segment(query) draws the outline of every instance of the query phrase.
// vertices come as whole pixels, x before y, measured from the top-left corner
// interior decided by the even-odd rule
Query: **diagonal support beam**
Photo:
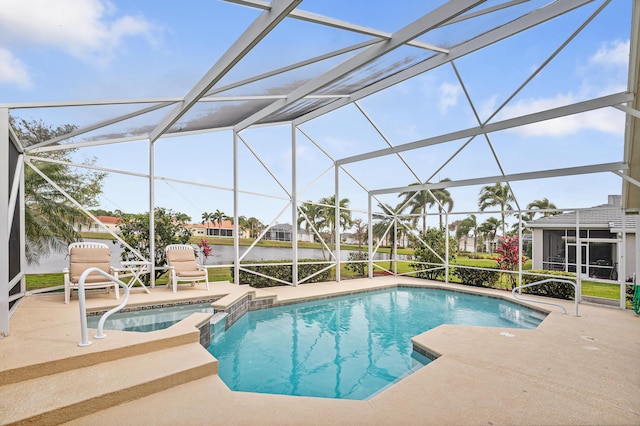
[[[572,104],[548,110],[508,119],[502,121],[437,136],[374,151],[337,160],[338,165],[342,165],[412,150],[460,139],[464,139],[483,134],[490,133],[571,115],[607,107],[629,101],[633,99],[632,94],[622,92],[617,94],[610,95],[599,98]]]
[[[307,95],[337,80],[356,69],[377,59],[387,53],[397,48],[470,9],[479,4],[485,0],[460,0],[455,2],[448,2],[393,34],[387,41],[371,46],[327,72],[304,84],[289,94],[286,99],[276,101],[237,124],[233,129],[237,132],[243,130],[275,112],[297,101]]]
[[[189,92],[181,103],[162,119],[158,125],[149,135],[149,139],[153,143],[174,124],[201,98],[269,33],[281,21],[303,1],[301,0],[273,0],[271,9],[262,13],[258,17],[203,77]]]
[[[404,81],[456,59],[495,43],[573,10],[593,1],[594,0],[571,0],[569,1],[557,1],[530,13],[451,48],[447,54],[439,54],[420,63],[399,72],[394,75],[365,87],[350,95],[349,99],[341,99],[319,108],[293,121],[296,126],[340,108],[352,102],[363,98]]]
[[[390,194],[403,192],[418,189],[437,189],[492,184],[499,182],[518,181],[532,180],[568,176],[610,172],[615,173],[621,170],[624,171],[628,170],[628,165],[622,162],[614,162],[612,163],[607,163],[558,169],[502,175],[452,181],[448,181],[428,184],[400,187],[380,189],[371,191],[370,194]]]

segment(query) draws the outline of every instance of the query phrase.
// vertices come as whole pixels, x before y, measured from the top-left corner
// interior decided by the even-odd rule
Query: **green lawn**
[[[620,300],[620,289],[619,285],[613,284],[604,283],[587,281],[582,281],[582,295],[599,297]]]
[[[619,300],[619,285],[588,281],[582,281],[582,294],[588,296],[593,296],[612,299]],[[28,274],[26,277],[26,285],[27,291],[63,285],[63,273],[52,273],[50,274]],[[496,264],[495,260],[489,259],[473,259],[466,257],[458,256],[451,265],[471,266],[489,268],[495,268]],[[232,275],[229,267],[222,267],[218,268],[209,268],[209,282],[224,281],[232,281]],[[347,264],[341,264],[341,277],[345,279],[361,277],[360,275],[346,268]],[[397,262],[397,272],[400,274],[406,274],[415,270],[409,266],[411,262]],[[507,290],[508,286],[505,274],[501,276],[500,282],[495,284],[495,288],[499,288]],[[393,270],[389,261],[376,261],[374,263],[385,269]],[[161,286],[167,284],[167,274],[165,273],[156,280],[156,285]],[[449,281],[453,283],[461,283],[456,275],[450,274]],[[530,260],[524,264],[524,270],[532,269]],[[332,270],[331,279],[335,279],[335,270]],[[375,272],[382,273],[382,269],[374,268]],[[367,268],[365,265],[365,271],[364,276],[367,276]],[[269,242],[281,244],[280,242]]]

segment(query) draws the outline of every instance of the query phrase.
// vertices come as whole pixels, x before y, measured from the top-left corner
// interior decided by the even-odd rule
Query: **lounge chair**
[[[87,269],[91,267],[96,267],[112,275],[117,274],[111,266],[111,257],[109,248],[106,244],[94,242],[77,242],[69,245],[68,249],[69,259],[69,268],[64,268],[65,303],[69,304],[72,290],[78,287],[78,282],[82,273]],[[85,289],[92,288],[106,288],[108,293],[113,286],[116,295],[116,299],[119,299],[119,285],[113,281],[108,280],[103,276],[97,273],[90,273],[85,280]]]
[[[203,281],[209,291],[208,272],[203,266],[197,264],[196,259],[195,252],[192,246],[185,244],[172,244],[165,247],[165,251],[168,265],[170,272],[170,277],[167,286],[172,285],[173,292],[177,293],[177,287],[179,282],[191,282],[191,286],[195,286],[196,283]]]

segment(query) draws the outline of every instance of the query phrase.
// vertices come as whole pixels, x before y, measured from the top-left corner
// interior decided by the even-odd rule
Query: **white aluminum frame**
[[[328,268],[336,266],[336,280],[340,282],[340,173],[343,172],[367,193],[369,276],[373,275],[373,255],[378,248],[373,249],[372,230],[372,200],[384,194],[506,182],[595,173],[613,173],[622,178],[624,189],[629,185],[640,186],[640,180],[629,175],[628,152],[633,142],[627,132],[624,161],[534,172],[505,174],[491,141],[489,133],[602,108],[613,107],[625,113],[628,120],[640,118],[637,95],[638,73],[637,33],[640,22],[640,8],[634,7],[628,91],[496,122],[490,122],[545,66],[612,1],[606,0],[482,123],[454,62],[459,58],[588,4],[592,0],[559,0],[448,49],[415,39],[430,29],[451,24],[519,4],[525,0],[512,0],[481,10],[463,14],[483,0],[463,0],[448,2],[393,34],[296,9],[303,0],[227,0],[231,2],[264,10],[189,92],[183,97],[167,97],[128,99],[0,104],[0,147],[9,144],[8,112],[14,108],[29,108],[142,104],[140,109],[91,124],[64,136],[30,146],[18,147],[21,154],[12,187],[8,189],[9,176],[0,172],[0,200],[8,200],[0,205],[0,243],[7,247],[14,209],[20,207],[24,223],[24,195],[19,189],[24,187],[24,162],[32,167],[31,161],[57,161],[31,157],[29,153],[147,140],[149,169],[148,174],[88,165],[63,162],[58,163],[148,179],[150,223],[153,230],[156,179],[233,192],[235,272],[238,278],[242,258],[239,253],[238,194],[270,197],[288,202],[270,226],[287,210],[291,208],[294,277],[291,286],[301,283],[297,274],[298,259],[297,227],[301,195],[333,168],[334,178],[336,244]],[[475,127],[395,146],[359,103],[360,99],[428,71],[449,62],[479,125]],[[370,40],[311,58],[221,87],[213,87],[274,28],[287,17],[369,36]],[[233,159],[233,188],[228,188],[155,175],[155,142],[161,138],[198,134],[232,129]],[[291,189],[281,182],[241,134],[244,129],[263,126],[256,123],[301,99],[333,99],[329,104],[282,124],[291,125],[292,177]],[[301,127],[303,123],[352,103],[389,147],[339,159],[334,158]],[[432,57],[354,92],[332,95],[317,95],[317,91],[395,49],[406,45],[433,51]],[[170,133],[170,128],[198,102],[244,101],[271,98],[271,104],[229,127]],[[285,95],[227,96],[218,95],[228,90],[347,53],[362,50],[331,70],[312,79]],[[446,182],[430,182],[434,177],[477,136],[483,135],[500,170],[500,175]],[[354,177],[345,165],[395,154],[421,185],[371,189]],[[148,135],[55,145],[59,142],[166,107],[175,105]],[[264,194],[238,189],[239,162],[238,149],[242,142],[286,194],[284,195]],[[465,138],[466,142],[425,181],[409,165],[401,153]],[[333,163],[304,189],[298,189],[297,147],[299,131]],[[8,298],[8,291],[18,280],[22,280],[20,298],[24,293],[24,226],[22,222],[21,274],[8,283],[8,255],[0,254],[0,337],[8,334],[9,303],[16,297]],[[387,232],[398,232],[398,215],[394,215]],[[636,271],[640,266],[640,238],[636,238]],[[0,170],[8,170],[8,158],[0,154]],[[396,263],[397,249],[394,244],[392,255]],[[265,235],[265,229],[249,250]],[[445,258],[446,281],[449,272]],[[445,214],[445,223],[449,224],[449,214]],[[151,254],[155,241],[151,238]],[[522,234],[521,219],[518,234]],[[77,205],[91,216],[84,207]]]

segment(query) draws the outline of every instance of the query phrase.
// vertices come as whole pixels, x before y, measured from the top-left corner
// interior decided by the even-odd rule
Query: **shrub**
[[[259,262],[253,261],[248,261],[240,262],[251,264],[262,263],[258,266],[248,266],[244,268],[288,282],[292,282],[292,265],[275,265],[272,263],[283,263],[292,262],[289,260],[275,260],[273,261],[263,261]],[[282,286],[281,282],[254,274],[246,271],[240,270],[240,282],[244,284],[248,284],[252,287],[259,288]],[[301,280],[319,271],[327,266],[326,264],[298,264],[298,278]],[[327,281],[330,275],[330,269],[328,269],[304,282],[309,283]],[[315,259],[299,259],[299,262],[311,262],[316,261]],[[235,268],[231,266],[231,274],[235,282]]]
[[[573,286],[564,282],[551,281],[546,283],[535,286],[521,289],[523,293],[568,300],[573,300],[575,292]],[[571,280],[575,279],[575,274],[561,271],[537,270],[533,270],[528,274],[522,274],[522,284],[524,285],[551,278],[543,275],[550,275],[557,276],[561,278]]]
[[[511,271],[515,271],[519,266],[520,258],[519,241],[518,237],[505,237],[503,240],[501,245],[497,248],[498,256],[496,260],[502,270]],[[514,288],[518,277],[514,274],[507,274],[509,285],[512,290]]]
[[[200,247],[201,252],[204,257],[206,263],[206,259],[212,254],[212,248],[208,243],[208,241],[204,238],[202,238],[200,243],[198,245],[199,249]]]
[[[444,269],[435,269],[423,271],[421,270],[437,267],[442,265],[440,257],[444,259],[446,255],[446,234],[445,229],[429,228],[426,234],[420,233],[421,238],[431,249],[431,250],[419,241],[414,242],[414,259],[418,262],[423,263],[413,263],[408,266],[417,271],[415,275],[417,278],[421,278],[434,280],[441,276],[445,273]],[[457,244],[453,242],[449,244],[449,262],[454,261],[457,250]]]
[[[123,240],[147,259],[151,259],[158,268],[163,267],[166,263],[165,247],[170,244],[185,244],[189,242],[192,233],[186,226],[186,220],[175,220],[184,214],[160,207],[156,207],[154,212],[155,230],[155,252],[151,256],[150,249],[149,214],[118,214],[118,226],[120,230],[120,236]],[[140,261],[138,257],[129,247],[122,244],[121,260],[128,261]],[[150,283],[150,274],[143,274],[140,278],[146,285]],[[165,269],[155,269],[155,276],[156,280],[165,273]]]
[[[498,281],[500,275],[500,271],[482,270],[457,267],[453,269],[453,274],[459,278],[463,284],[482,287],[483,286],[491,286]]]
[[[352,251],[349,255],[348,260],[351,261],[361,261],[357,263],[347,263],[345,266],[346,269],[353,272],[359,276],[365,276],[365,269],[367,265],[366,261],[368,260],[368,253],[361,251]]]

